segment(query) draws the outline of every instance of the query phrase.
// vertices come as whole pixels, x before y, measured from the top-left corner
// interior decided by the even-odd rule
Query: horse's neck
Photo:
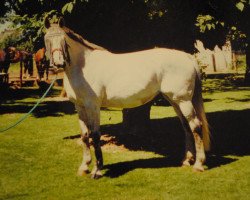
[[[85,62],[87,58],[93,50],[92,50],[85,46],[71,39],[66,40],[69,42],[69,48],[68,48],[70,60],[67,64],[66,62],[66,67],[65,71],[68,76],[70,76],[74,74],[80,73],[80,71],[84,68],[85,64]]]

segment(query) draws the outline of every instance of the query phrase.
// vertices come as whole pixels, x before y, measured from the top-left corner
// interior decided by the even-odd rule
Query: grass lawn
[[[81,162],[82,156],[82,150],[78,143],[79,128],[76,114],[70,102],[52,101],[48,97],[31,116],[18,126],[4,133],[0,133],[0,199],[48,199],[55,200],[82,199],[87,200],[96,199],[134,199],[138,200],[171,199],[249,199],[250,189],[250,125],[249,121],[250,115],[250,87],[244,87],[237,85],[231,84],[231,80],[208,79],[204,84],[203,95],[208,118],[211,128],[213,144],[213,150],[208,156],[206,164],[207,171],[200,173],[193,172],[191,167],[179,167],[180,161],[177,155],[182,151],[183,143],[183,131],[172,107],[155,106],[151,108],[151,119],[152,134],[145,134],[139,132],[135,134],[123,131],[121,127],[122,115],[120,110],[110,109],[101,111],[101,127],[103,135],[104,177],[98,180],[93,180],[88,177],[80,177],[76,176],[77,169]],[[0,103],[0,129],[4,128],[19,118],[31,108],[42,92],[36,89],[27,88],[8,94],[8,98]],[[61,92],[55,88],[50,97],[57,96]]]

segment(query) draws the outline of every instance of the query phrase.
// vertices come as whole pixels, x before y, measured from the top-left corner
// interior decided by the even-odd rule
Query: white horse
[[[102,176],[101,170],[103,165],[102,151],[100,145],[100,107],[107,107],[132,108],[145,104],[154,98],[158,93],[162,93],[165,98],[172,104],[181,121],[186,134],[186,154],[182,165],[189,165],[194,161],[194,169],[198,171],[204,171],[203,164],[205,160],[205,154],[204,149],[209,150],[209,132],[207,120],[204,111],[201,90],[201,83],[197,65],[192,56],[184,52],[169,49],[159,48],[131,53],[121,54],[114,54],[100,47],[90,43],[77,34],[65,27],[60,20],[58,24],[50,24],[47,19],[45,23],[46,29],[45,42],[48,55],[51,65],[59,67],[65,66],[64,86],[70,100],[75,104],[79,116],[79,120],[81,131],[81,136],[83,143],[83,161],[78,171],[79,176],[90,172],[88,166],[91,161],[89,138],[90,134],[92,135],[96,159],[96,164],[91,173],[93,178],[98,178]],[[195,155],[190,151],[195,140]]]

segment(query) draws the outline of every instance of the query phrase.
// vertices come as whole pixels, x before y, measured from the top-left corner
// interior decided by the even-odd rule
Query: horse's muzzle
[[[56,66],[54,65],[55,66],[51,66],[49,67],[49,71],[50,71],[55,74],[62,72],[64,72],[65,65],[60,65]]]

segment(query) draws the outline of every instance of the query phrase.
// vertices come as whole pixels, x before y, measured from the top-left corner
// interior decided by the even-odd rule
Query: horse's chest
[[[83,79],[78,79],[80,80],[72,79],[70,81],[66,75],[64,78],[64,87],[68,97],[70,100],[71,101],[75,103],[85,104],[85,103],[90,101],[94,101],[98,98],[98,94],[96,93],[99,93],[97,87],[93,87],[93,85],[90,85],[87,81]]]

